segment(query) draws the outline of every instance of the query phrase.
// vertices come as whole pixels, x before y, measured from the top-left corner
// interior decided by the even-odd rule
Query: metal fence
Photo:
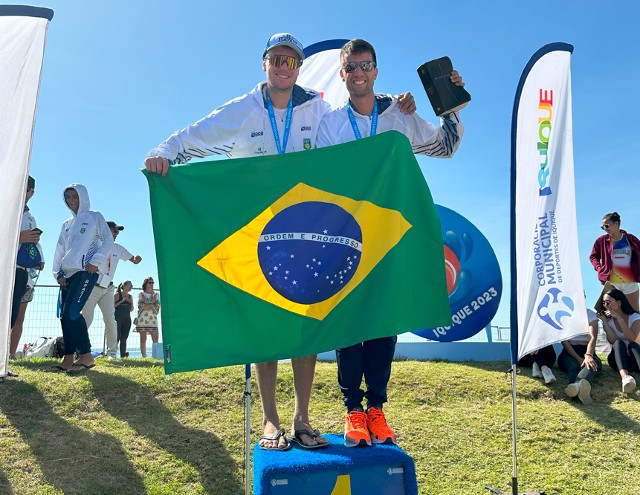
[[[33,343],[40,337],[54,337],[62,335],[60,322],[56,315],[59,289],[58,285],[38,285],[35,290],[33,300],[27,308],[21,341],[17,349],[21,352],[25,343]],[[489,341],[498,342],[510,341],[510,327],[492,325],[487,329],[472,337],[467,341],[485,342]],[[93,322],[89,330],[89,334],[93,350],[100,352],[104,350],[104,323],[100,309],[96,306]],[[131,332],[127,342],[127,349],[132,357],[140,356],[139,345],[139,336],[135,333]],[[408,333],[399,336],[399,342],[424,342],[424,338]],[[608,346],[604,333],[601,328],[598,343],[598,350],[607,352]],[[147,355],[151,357],[151,339],[147,338]],[[135,294],[142,289],[133,288],[131,294]],[[159,320],[160,329],[159,336],[162,341],[161,320]]]
[[[17,350],[22,351],[25,343],[34,343],[40,337],[54,337],[61,336],[62,332],[59,319],[57,317],[57,310],[59,290],[59,285],[36,285],[33,299],[27,306],[22,336]],[[104,343],[105,327],[102,314],[98,306],[96,306],[93,322],[89,330],[89,335],[92,345],[92,351],[104,352]],[[138,335],[132,331],[127,340],[127,349],[131,357],[137,357],[141,355]],[[151,357],[151,338],[147,337],[147,355]],[[133,288],[131,292],[134,297],[134,305],[137,298],[136,293],[142,289]],[[131,319],[135,317],[136,313],[135,308]],[[159,333],[161,341],[161,327]]]

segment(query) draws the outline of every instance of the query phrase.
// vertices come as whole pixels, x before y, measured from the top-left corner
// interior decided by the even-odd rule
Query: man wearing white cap
[[[91,326],[96,305],[100,307],[105,325],[106,345],[106,354],[109,360],[113,360],[116,356],[117,340],[117,326],[115,318],[114,297],[114,286],[112,281],[114,277],[119,260],[130,261],[135,264],[141,263],[142,258],[138,255],[134,256],[123,246],[115,242],[117,235],[125,228],[112,221],[106,221],[114,240],[112,251],[107,261],[107,271],[100,274],[94,288],[86,302],[82,310],[82,314],[86,321],[87,329]]]
[[[165,141],[149,152],[145,160],[145,168],[151,172],[167,175],[170,165],[186,163],[191,159],[223,154],[231,158],[249,157],[302,151],[316,147],[316,136],[321,118],[332,109],[315,91],[295,85],[304,57],[303,45],[289,33],[277,33],[268,39],[262,55],[266,81],[260,83],[250,92],[224,104],[199,121],[173,134]],[[326,447],[329,443],[309,422],[309,404],[316,360],[316,355],[292,359],[294,379],[295,407],[290,436],[281,427],[276,405],[276,392],[277,362],[256,363],[256,370],[263,411],[263,434],[260,440],[260,448],[271,450],[287,450],[292,440],[305,449]],[[406,111],[410,112],[416,110],[412,96],[404,97]]]

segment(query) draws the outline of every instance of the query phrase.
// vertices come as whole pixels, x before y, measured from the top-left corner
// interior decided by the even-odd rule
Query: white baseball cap
[[[304,56],[303,45],[292,35],[288,33],[278,33],[271,36],[268,40],[263,54],[263,58],[265,57],[268,51],[272,48],[276,46],[286,46],[291,48],[296,51],[302,60],[304,60]]]

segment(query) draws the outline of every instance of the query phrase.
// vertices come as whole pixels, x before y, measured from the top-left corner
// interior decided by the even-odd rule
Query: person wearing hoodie
[[[65,351],[65,355],[61,363],[46,370],[53,372],[66,372],[70,374],[80,374],[95,366],[87,326],[81,311],[86,301],[97,282],[99,275],[107,272],[107,260],[113,248],[113,236],[102,214],[91,210],[88,192],[84,185],[74,183],[65,188],[63,195],[64,202],[71,211],[73,215],[63,223],[60,235],[56,247],[53,263],[53,274],[60,286],[61,294],[61,304],[60,315]],[[74,363],[74,355],[77,350],[79,358]]]

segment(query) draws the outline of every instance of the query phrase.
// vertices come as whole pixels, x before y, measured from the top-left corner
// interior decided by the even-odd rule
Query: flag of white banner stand
[[[336,108],[344,104],[348,98],[348,91],[339,74],[340,68],[340,49],[350,40],[344,39],[333,39],[319,42],[310,45],[304,49],[305,59],[299,73],[297,84],[303,87],[316,90],[321,94],[322,98]]]
[[[533,351],[585,332],[588,326],[581,273],[576,216],[572,134],[572,108],[570,63],[573,46],[555,42],[540,49],[527,64],[520,81],[515,101],[512,126],[512,347],[513,363]]]
[[[516,93],[512,119],[511,190],[511,348],[513,468],[512,481],[512,495],[518,495],[517,464],[516,377],[518,360],[534,351],[585,332],[588,326],[580,266],[576,217],[572,133],[572,109],[570,64],[573,46],[565,43],[552,43],[543,47],[532,56],[522,73]],[[495,493],[503,493],[491,487],[486,487]]]
[[[0,369],[0,379],[4,379],[8,374],[11,302],[13,289],[20,223],[24,204],[38,94],[45,42],[48,25],[53,16],[53,11],[45,8],[13,5],[0,5],[0,173],[3,183],[3,193],[0,197],[0,237],[2,245],[0,251]]]

